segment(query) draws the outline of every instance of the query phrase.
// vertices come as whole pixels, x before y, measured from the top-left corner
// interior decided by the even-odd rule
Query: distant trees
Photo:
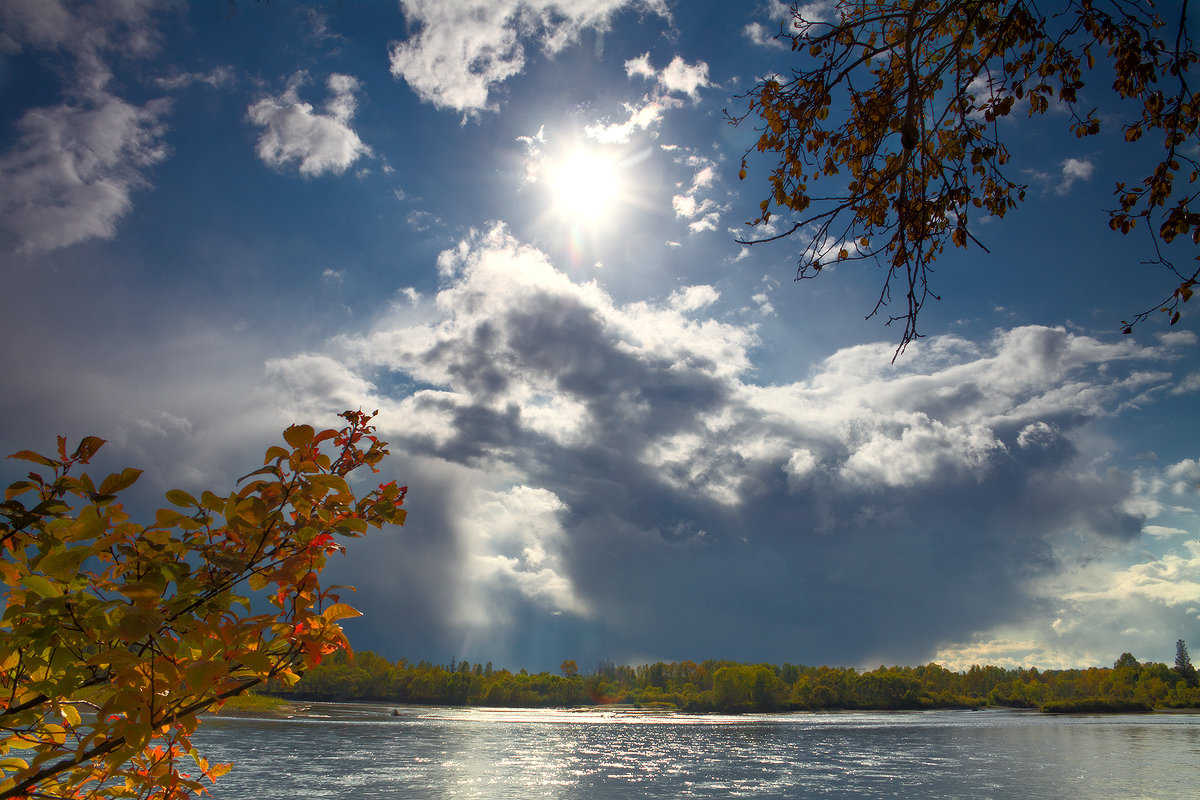
[[[793,235],[804,239],[796,279],[816,278],[827,266],[871,258],[885,268],[882,288],[869,317],[889,306],[895,291],[905,299],[887,321],[904,324],[897,353],[918,336],[918,316],[928,298],[938,298],[931,285],[932,264],[947,246],[986,248],[976,236],[981,221],[1002,217],[1025,198],[1025,187],[1014,180],[1006,129],[998,121],[1020,111],[1032,117],[1058,110],[1074,137],[1095,136],[1107,122],[1083,93],[1087,83],[1130,103],[1122,134],[1142,155],[1151,137],[1151,167],[1131,183],[1117,183],[1108,226],[1124,234],[1143,223],[1151,236],[1151,260],[1166,267],[1174,292],[1122,325],[1126,332],[1157,309],[1168,311],[1173,325],[1200,277],[1200,264],[1173,264],[1161,248],[1177,239],[1200,243],[1200,216],[1195,207],[1200,161],[1197,156],[1200,101],[1188,80],[1188,70],[1200,61],[1187,21],[1189,0],[1175,4],[1167,20],[1151,0],[1060,0],[1048,16],[1031,0],[838,0],[832,3],[794,3],[778,37],[791,46],[795,65],[788,75],[769,74],[744,95],[745,111],[726,115],[736,125],[751,117],[759,137],[742,158],[740,177],[746,178],[754,150],[768,158],[758,215],[749,223],[763,232],[743,242],[769,241]]]
[[[913,667],[883,667],[865,672],[844,668],[739,663],[730,661],[658,662],[635,667],[601,664],[590,675],[513,672],[506,670],[464,672],[459,664],[454,670],[424,661],[414,666],[403,661],[391,666],[369,653],[359,653],[354,666],[338,653],[311,671],[293,687],[274,686],[276,692],[297,698],[524,707],[624,704],[642,708],[678,709],[695,712],[737,712],[789,710],[967,708],[989,705],[1030,708],[1084,709],[1134,710],[1155,707],[1200,707],[1200,688],[1190,687],[1177,671],[1160,663],[1140,663],[1130,654],[1123,654],[1112,669],[1065,670],[1010,669],[993,666],[975,666],[964,672],[954,672],[935,664]],[[374,676],[363,666],[374,663]]]
[[[1114,669],[1131,668],[1136,668],[1140,666],[1138,661],[1131,653],[1125,652],[1118,658],[1114,664]]]
[[[1190,687],[1197,687],[1197,673],[1190,659],[1185,641],[1182,639],[1178,639],[1176,645],[1176,653],[1174,669],[1187,684]]]

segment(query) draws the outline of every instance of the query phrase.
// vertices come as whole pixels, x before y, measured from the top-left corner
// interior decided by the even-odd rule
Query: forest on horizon
[[[751,664],[722,660],[658,662],[636,666],[600,664],[589,674],[581,674],[574,660],[564,661],[558,673],[499,670],[492,665],[451,660],[448,664],[392,662],[366,649],[349,656],[341,650],[311,669],[292,687],[273,684],[268,693],[293,700],[364,701],[456,706],[547,707],[620,705],[640,708],[721,713],[841,709],[884,710],[988,707],[1036,708],[1048,711],[1138,712],[1162,708],[1200,708],[1200,686],[1182,640],[1176,666],[1140,661],[1126,652],[1109,668],[1045,670],[977,665],[957,673],[934,663],[915,667],[881,666],[868,672],[845,667]]]

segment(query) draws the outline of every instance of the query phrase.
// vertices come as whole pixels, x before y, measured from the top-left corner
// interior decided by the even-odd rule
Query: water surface
[[[920,798],[953,800],[1200,798],[1200,714],[1054,716],[1013,711],[826,712],[774,715],[716,716],[622,712],[420,708],[373,705],[316,704],[308,714],[289,719],[209,718],[193,739],[209,761],[234,761],[238,766],[212,788],[216,800],[294,800],[298,798],[552,798],[594,800],[625,798]]]

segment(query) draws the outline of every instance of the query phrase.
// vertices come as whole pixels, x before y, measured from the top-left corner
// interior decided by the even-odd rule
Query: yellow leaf
[[[284,431],[283,435],[286,442],[294,448],[298,448],[308,444],[312,441],[315,435],[314,429],[308,425],[292,425]]]
[[[81,724],[81,716],[78,711],[73,705],[68,704],[61,707],[61,712],[65,720],[72,726],[77,727]]]
[[[21,736],[12,736],[5,740],[5,743],[8,748],[14,750],[22,750],[33,749],[41,746],[40,742]]]
[[[328,622],[334,622],[342,619],[351,618],[362,616],[361,612],[345,603],[337,603],[327,608],[321,613],[321,617]]]

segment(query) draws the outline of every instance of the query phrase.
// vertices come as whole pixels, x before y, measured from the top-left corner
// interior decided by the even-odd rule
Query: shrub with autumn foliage
[[[184,798],[198,795],[231,765],[210,765],[190,742],[200,713],[269,680],[291,684],[325,655],[349,646],[338,620],[359,615],[319,581],[329,555],[343,550],[336,537],[355,537],[387,523],[403,524],[405,489],[391,481],[358,498],[345,478],[363,465],[374,471],[388,450],[373,434],[372,415],[347,410],[343,429],[318,431],[307,425],[290,426],[283,434],[286,445],[268,448],[262,467],[243,477],[231,494],[166,492],[172,508],[158,510],[151,524],[134,523],[117,499],[142,473],[130,468],[96,481],[75,467],[87,463],[105,441],[87,436],[71,454],[61,436],[54,457],[23,450],[11,456],[44,468],[9,486],[0,509],[0,589],[4,610],[0,622],[0,798]],[[266,602],[251,606],[250,593],[263,593]]]

